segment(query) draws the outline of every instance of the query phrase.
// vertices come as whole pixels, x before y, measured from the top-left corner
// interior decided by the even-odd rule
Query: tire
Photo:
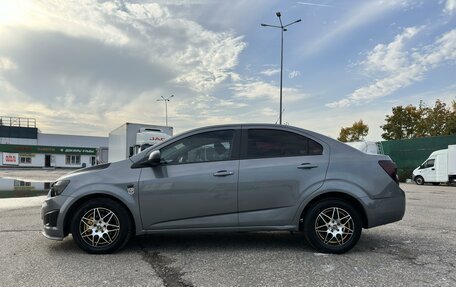
[[[74,240],[81,249],[89,253],[96,254],[105,254],[114,252],[124,246],[128,241],[131,234],[131,224],[130,217],[126,209],[120,204],[112,199],[104,198],[96,198],[88,201],[82,204],[76,211],[72,219],[70,228]]]
[[[423,177],[419,176],[415,177],[415,183],[418,185],[423,185],[425,182]]]
[[[345,201],[334,198],[330,198],[319,201],[310,207],[304,218],[304,233],[307,240],[310,245],[317,250],[324,253],[328,253],[339,254],[347,252],[355,246],[361,236],[362,226],[361,218],[358,211],[352,205]]]

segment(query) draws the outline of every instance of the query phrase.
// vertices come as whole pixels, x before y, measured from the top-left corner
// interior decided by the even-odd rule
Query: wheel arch
[[[347,202],[352,205],[358,211],[362,221],[362,227],[367,229],[368,225],[368,218],[365,210],[363,206],[359,200],[351,195],[343,192],[337,191],[329,191],[318,195],[311,200],[307,203],[302,211],[300,216],[299,227],[299,231],[303,231],[303,221],[305,216],[310,208],[317,202],[326,199],[332,198],[337,199],[341,199]]]
[[[128,206],[120,199],[112,195],[103,193],[92,193],[94,194],[89,194],[82,197],[73,203],[71,205],[65,215],[63,224],[63,228],[64,236],[67,236],[70,232],[70,227],[71,221],[77,209],[86,202],[90,200],[97,199],[103,199],[108,198],[120,204],[127,212],[130,219],[131,229],[132,235],[136,234],[136,229],[135,218],[132,212]]]

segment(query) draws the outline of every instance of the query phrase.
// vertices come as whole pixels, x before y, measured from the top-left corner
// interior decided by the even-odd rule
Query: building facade
[[[66,168],[78,168],[92,166],[102,162],[108,162],[103,153],[107,153],[108,141],[108,137],[103,137],[72,135],[50,134],[41,133],[36,126],[36,120],[27,118],[0,117],[0,167],[44,167],[51,168],[55,167]]]

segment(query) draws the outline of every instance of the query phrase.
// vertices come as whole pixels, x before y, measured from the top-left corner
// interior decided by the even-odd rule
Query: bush
[[[413,172],[414,168],[404,168],[402,169],[398,169],[398,173],[399,181],[401,182],[405,182],[407,178],[408,179],[413,179]]]

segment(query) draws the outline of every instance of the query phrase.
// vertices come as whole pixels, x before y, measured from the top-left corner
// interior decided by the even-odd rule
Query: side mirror
[[[147,163],[152,166],[156,166],[160,164],[161,159],[160,155],[160,151],[158,150],[152,151],[149,155]]]

